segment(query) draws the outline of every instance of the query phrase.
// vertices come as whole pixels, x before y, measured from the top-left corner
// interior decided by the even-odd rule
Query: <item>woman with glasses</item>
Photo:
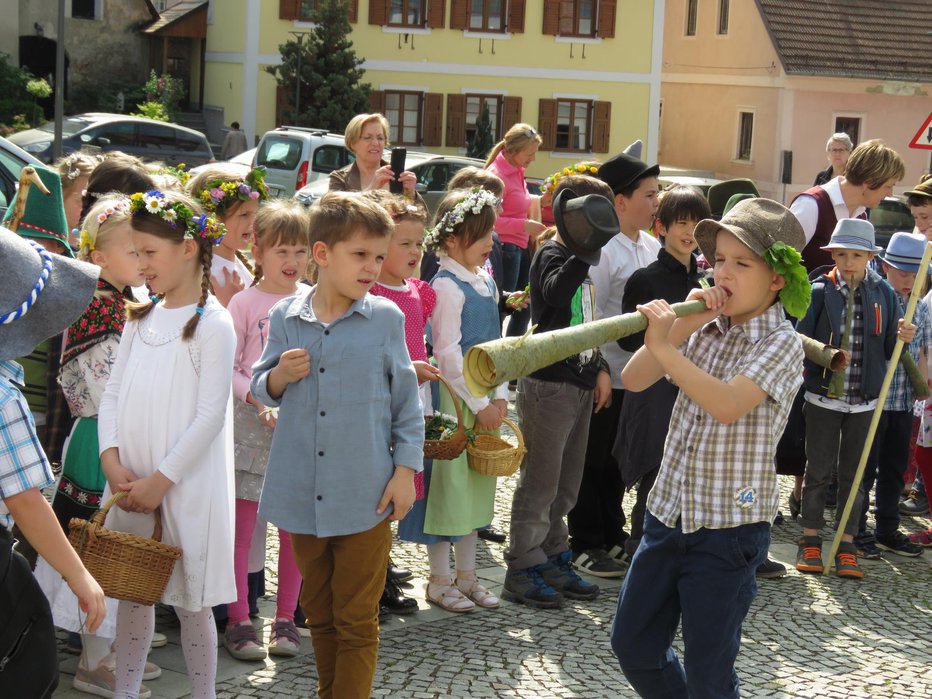
[[[389,122],[381,113],[357,115],[350,120],[345,131],[345,146],[355,155],[355,162],[348,166],[331,172],[329,176],[329,189],[343,191],[364,191],[389,188],[389,182],[395,178],[390,165],[383,158],[384,151],[388,146]],[[413,172],[405,171],[400,174],[398,179],[404,187],[404,194],[409,201],[417,198],[415,189],[417,178]]]
[[[826,147],[826,152],[829,165],[825,170],[819,172],[814,182],[814,186],[820,186],[837,177],[844,174],[846,164],[853,147],[852,141],[848,134],[843,132],[839,132],[832,135],[828,140]]]
[[[542,223],[530,217],[530,211],[537,198],[529,194],[524,177],[526,168],[534,161],[543,138],[529,124],[517,123],[509,129],[502,140],[493,147],[487,159],[485,168],[500,178],[505,185],[501,211],[496,222],[495,229],[502,243],[502,253],[504,278],[496,281],[500,288],[507,291],[523,290],[528,283],[530,262],[529,241],[535,246],[538,235],[546,229]],[[523,335],[528,324],[529,309],[515,311],[511,316],[506,333],[509,337]]]

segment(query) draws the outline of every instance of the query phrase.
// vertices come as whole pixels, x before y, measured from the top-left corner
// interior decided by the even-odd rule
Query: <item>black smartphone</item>
[[[390,192],[393,194],[403,194],[403,185],[398,179],[399,175],[405,170],[405,164],[407,151],[405,147],[392,147],[390,165],[394,173],[394,177],[390,182]]]

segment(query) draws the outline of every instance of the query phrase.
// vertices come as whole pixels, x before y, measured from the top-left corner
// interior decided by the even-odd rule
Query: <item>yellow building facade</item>
[[[450,154],[464,153],[467,139],[482,105],[489,105],[495,140],[515,121],[527,122],[539,130],[545,142],[528,174],[542,177],[578,160],[607,158],[638,138],[644,141],[644,160],[657,162],[664,0],[350,0],[353,45],[373,89],[372,108],[385,113],[392,125],[392,141],[411,149]],[[205,75],[205,105],[223,107],[225,122],[239,121],[251,140],[277,125],[276,80],[263,69],[280,62],[279,45],[314,27],[308,20],[314,0],[210,0]]]

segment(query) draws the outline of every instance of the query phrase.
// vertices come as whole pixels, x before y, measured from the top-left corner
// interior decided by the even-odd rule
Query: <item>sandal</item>
[[[447,611],[457,613],[464,613],[473,612],[476,607],[475,603],[469,600],[455,584],[451,576],[438,576],[430,575],[425,595],[427,601],[436,605]]]
[[[908,534],[908,537],[911,542],[919,545],[925,548],[929,548],[932,547],[932,528]]]
[[[457,571],[456,585],[458,589],[478,606],[487,609],[493,609],[500,607],[500,601],[498,597],[486,588],[478,581],[475,571]]]

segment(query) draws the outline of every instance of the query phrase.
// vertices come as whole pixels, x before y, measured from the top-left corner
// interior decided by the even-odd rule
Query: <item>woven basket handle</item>
[[[451,439],[458,439],[466,440],[466,434],[463,421],[462,411],[460,405],[460,401],[457,395],[453,390],[451,386],[443,376],[438,374],[438,379],[450,394],[454,405],[457,421],[457,430],[454,437]]]
[[[517,447],[519,450],[524,449],[525,445],[522,433],[518,426],[513,421],[506,417],[503,420],[503,424],[507,424],[511,429],[514,433],[517,439]]]
[[[122,491],[112,495],[104,505],[93,516],[91,520],[94,524],[102,527],[109,511],[114,504],[128,495],[126,491]],[[161,542],[162,536],[162,527],[160,507],[154,510],[154,527],[151,539],[157,542]]]

